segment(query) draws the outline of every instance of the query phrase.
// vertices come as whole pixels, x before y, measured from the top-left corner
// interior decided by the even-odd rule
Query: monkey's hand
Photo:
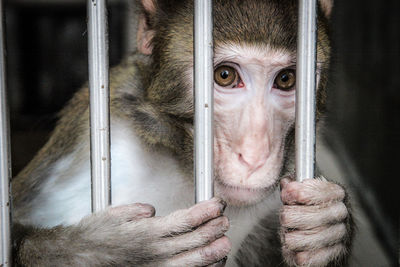
[[[230,241],[223,235],[229,228],[228,218],[222,215],[226,204],[218,198],[214,199],[200,203],[188,209],[176,211],[165,217],[154,217],[155,211],[152,206],[145,204],[135,204],[117,207],[86,217],[77,225],[47,229],[32,229],[20,240],[17,253],[18,257],[18,265],[29,266],[165,266],[223,266],[231,246]]]
[[[286,263],[292,266],[342,266],[345,264],[351,241],[353,227],[351,217],[347,206],[345,203],[346,195],[345,191],[341,186],[327,181],[323,178],[319,179],[309,179],[305,180],[301,183],[285,178],[281,180],[281,198],[284,205],[281,211],[280,217],[281,223],[281,231],[282,253]]]

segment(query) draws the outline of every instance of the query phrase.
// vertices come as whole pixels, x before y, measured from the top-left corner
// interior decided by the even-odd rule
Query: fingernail
[[[222,198],[220,201],[220,202],[223,207],[222,208],[222,212],[224,212],[226,208],[227,204]]]
[[[217,262],[215,266],[221,267],[219,266],[225,266],[225,265],[227,261],[227,256],[225,257],[219,261]]]

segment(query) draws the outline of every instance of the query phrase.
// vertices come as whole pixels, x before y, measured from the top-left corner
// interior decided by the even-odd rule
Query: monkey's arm
[[[155,211],[152,206],[144,204],[135,204],[113,208],[84,218],[78,224],[64,227],[60,226],[49,229],[41,229],[19,225],[14,226],[15,239],[14,246],[15,266],[157,266],[205,266],[224,260],[230,249],[230,242],[224,235],[230,225],[227,219],[222,214],[226,204],[220,200],[215,198],[211,200],[203,202],[185,210],[179,210],[165,217],[154,217]]]
[[[323,178],[319,179],[309,179],[305,180],[301,183],[292,181],[285,177],[281,182],[281,198],[284,205],[280,213],[281,229],[282,252],[285,260],[290,266],[344,266],[350,250],[354,227],[345,190],[340,185],[327,181]]]

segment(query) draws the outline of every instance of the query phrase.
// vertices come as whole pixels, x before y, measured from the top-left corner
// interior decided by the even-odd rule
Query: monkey
[[[138,0],[137,51],[111,70],[110,81],[112,180],[112,207],[90,215],[89,102],[87,85],[77,92],[60,114],[60,118],[48,141],[33,159],[12,181],[13,199],[14,260],[16,266],[225,266],[345,266],[350,252],[354,226],[345,188],[322,177],[296,182],[293,177],[296,66],[297,20],[298,0],[214,0],[214,114],[215,198],[193,205],[193,61],[193,0]],[[325,107],[327,75],[330,58],[329,19],[334,0],[318,0],[317,80],[317,117],[319,122]]]

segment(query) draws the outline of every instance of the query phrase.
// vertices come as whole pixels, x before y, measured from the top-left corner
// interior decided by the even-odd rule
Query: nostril
[[[249,164],[243,157],[242,153],[240,153],[238,154],[239,162],[240,162],[245,165],[249,166]]]
[[[239,153],[239,161],[244,164],[247,165],[247,163],[244,159],[242,153]]]

